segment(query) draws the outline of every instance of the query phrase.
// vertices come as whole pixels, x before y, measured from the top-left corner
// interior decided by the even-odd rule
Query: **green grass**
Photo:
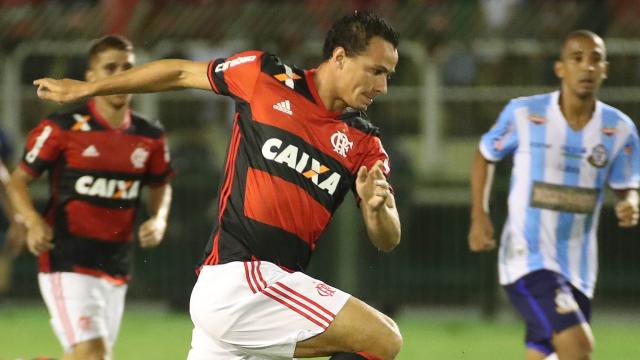
[[[490,360],[501,359],[523,359],[524,350],[522,344],[522,325],[508,316],[501,316],[501,320],[490,322],[480,320],[474,311],[456,312],[430,310],[426,312],[405,312],[398,317],[398,322],[403,333],[405,345],[398,360],[449,359]],[[191,324],[187,314],[177,314],[164,311],[156,306],[146,306],[139,304],[130,304],[126,311],[114,358],[118,360],[141,359],[185,359],[188,351],[191,331]],[[3,305],[0,309],[0,360],[22,358],[29,359],[39,356],[60,356],[61,351],[48,323],[48,316],[42,304]],[[636,339],[640,338],[640,322],[636,313],[635,318],[606,316],[597,319],[594,328],[597,344],[594,359],[605,360],[634,359],[638,357],[640,347]]]

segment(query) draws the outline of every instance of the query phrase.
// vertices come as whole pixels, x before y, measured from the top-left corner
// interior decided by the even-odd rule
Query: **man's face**
[[[86,77],[87,81],[92,82],[115,75],[132,67],[135,61],[135,57],[132,52],[114,49],[108,49],[95,55],[90,61],[89,68],[86,73]],[[128,105],[131,99],[131,94],[125,95],[113,95],[101,97],[107,101],[107,103],[115,108],[120,108],[123,106]]]
[[[372,103],[374,98],[378,95],[387,93],[387,83],[390,76],[395,70],[396,65],[398,61],[398,55],[397,51],[392,44],[379,37],[374,37],[370,39],[369,44],[365,51],[353,57],[344,56],[337,87],[339,96],[348,106],[356,109],[365,110]]]
[[[562,53],[561,59],[556,62],[555,67],[556,74],[562,81],[563,89],[571,92],[581,99],[593,97],[596,94],[607,74],[608,66],[606,59],[606,50],[603,42],[599,37],[595,38],[580,36],[569,39],[565,44]]]

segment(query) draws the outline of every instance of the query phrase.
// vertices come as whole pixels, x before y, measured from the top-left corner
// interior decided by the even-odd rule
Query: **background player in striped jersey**
[[[393,359],[400,350],[402,339],[395,323],[391,319],[357,299],[303,273],[316,241],[347,193],[355,189],[369,237],[374,245],[385,252],[393,249],[400,242],[400,225],[394,197],[386,180],[390,168],[376,128],[368,121],[364,112],[377,95],[386,94],[388,77],[394,72],[398,59],[398,36],[381,18],[358,11],[336,22],[328,32],[323,51],[323,60],[316,70],[301,70],[284,64],[275,56],[258,51],[248,51],[208,63],[174,60],[152,62],[100,82],[86,83],[69,80],[42,79],[35,81],[40,97],[57,101],[72,101],[84,96],[137,92],[152,92],[183,88],[198,88],[233,97],[237,109],[224,177],[220,191],[216,221],[197,283],[192,293],[190,311],[195,325],[189,359],[250,359],[330,356],[334,359]]]
[[[133,227],[142,186],[149,185],[148,209],[151,217],[139,227],[138,238],[143,248],[155,247],[163,240],[171,199],[171,187],[168,181],[172,174],[168,150],[163,130],[157,121],[150,121],[130,111],[131,95],[94,96],[85,104],[68,112],[55,113],[42,120],[28,135],[23,160],[13,173],[10,183],[10,196],[15,207],[23,216],[28,227],[27,244],[30,251],[39,257],[39,283],[41,292],[49,311],[53,328],[65,350],[64,359],[108,359],[120,328],[134,243]],[[89,50],[86,80],[92,83],[123,72],[134,65],[133,45],[127,39],[117,36],[107,36],[96,41]],[[44,217],[35,210],[27,185],[44,171],[49,172],[51,197]]]
[[[606,50],[603,40],[592,32],[581,30],[571,33],[565,39],[560,57],[555,64],[555,73],[561,81],[560,91],[512,100],[504,109],[493,128],[483,136],[474,160],[471,177],[472,193],[472,222],[468,238],[471,251],[487,251],[494,248],[493,229],[486,205],[491,184],[492,163],[514,153],[514,162],[508,203],[509,214],[502,233],[499,255],[500,280],[511,302],[526,320],[526,359],[531,360],[557,357],[561,359],[589,359],[595,345],[589,324],[591,300],[596,280],[597,262],[596,230],[606,183],[620,198],[614,209],[621,227],[634,227],[638,221],[639,151],[638,134],[634,123],[622,112],[597,100],[596,95],[607,74]]]

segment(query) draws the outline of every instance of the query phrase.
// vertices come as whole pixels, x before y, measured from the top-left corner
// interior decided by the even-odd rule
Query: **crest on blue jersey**
[[[598,144],[592,149],[592,153],[588,158],[588,162],[595,167],[601,168],[607,165],[608,161],[608,156],[606,148],[603,144]]]

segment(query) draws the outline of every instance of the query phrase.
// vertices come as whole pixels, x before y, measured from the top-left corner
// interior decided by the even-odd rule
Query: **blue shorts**
[[[547,270],[539,270],[526,275],[514,283],[504,286],[510,301],[526,321],[526,336],[525,340],[527,347],[548,355],[555,352],[551,340],[554,333],[558,333],[572,326],[589,322],[591,313],[590,299],[572,285],[560,274]]]

